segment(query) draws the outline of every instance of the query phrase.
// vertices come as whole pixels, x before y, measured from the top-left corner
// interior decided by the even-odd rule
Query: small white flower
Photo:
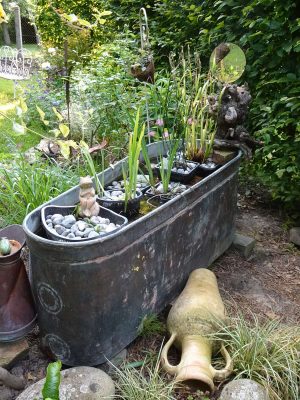
[[[48,48],[48,52],[49,54],[53,54],[53,56],[56,52],[56,49],[51,47],[52,48]]]
[[[44,70],[50,70],[51,68],[51,66],[49,62],[45,62],[41,64],[41,68]]]
[[[74,14],[70,14],[69,17],[70,22],[72,22],[73,23],[78,21],[78,17]]]

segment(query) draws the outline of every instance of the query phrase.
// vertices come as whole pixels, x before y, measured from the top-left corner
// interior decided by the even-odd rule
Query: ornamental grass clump
[[[300,326],[286,326],[275,320],[260,323],[254,314],[251,321],[248,321],[242,316],[230,319],[226,326],[220,326],[220,331],[216,334],[214,338],[223,342],[232,356],[234,368],[235,379],[244,378],[252,379],[261,384],[267,389],[271,400],[299,400],[300,396],[299,382],[300,362]]]
[[[115,367],[116,380],[115,381],[117,392],[116,398],[124,400],[175,400],[175,398],[172,394],[175,388],[174,382],[167,380],[161,373],[159,367],[159,363],[160,353],[154,366],[150,364],[148,365],[144,362],[141,368],[137,369],[130,367],[130,365],[126,365],[120,368],[121,369]]]

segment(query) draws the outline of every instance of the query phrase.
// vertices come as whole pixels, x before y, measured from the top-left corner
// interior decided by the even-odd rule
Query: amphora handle
[[[168,352],[170,348],[173,344],[176,338],[176,333],[172,333],[171,337],[170,338],[164,346],[161,353],[161,361],[164,368],[168,373],[172,375],[176,375],[178,371],[178,366],[174,366],[169,363],[168,358]]]
[[[218,370],[210,366],[210,369],[213,375],[214,379],[216,379],[218,381],[222,381],[229,377],[233,370],[233,363],[231,358],[228,352],[222,343],[221,348],[221,354],[222,354],[224,358],[226,363],[225,368]]]

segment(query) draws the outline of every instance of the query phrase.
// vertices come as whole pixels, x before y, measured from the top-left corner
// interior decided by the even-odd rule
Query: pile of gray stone
[[[46,223],[49,230],[51,232],[62,237],[63,240],[65,238],[70,239],[80,240],[83,239],[91,239],[99,237],[111,232],[115,230],[121,226],[113,223],[107,218],[103,218],[99,216],[94,216],[90,218],[83,218],[85,219],[76,220],[75,216],[70,214],[65,216],[61,214],[54,214],[52,215],[48,215],[46,219]]]

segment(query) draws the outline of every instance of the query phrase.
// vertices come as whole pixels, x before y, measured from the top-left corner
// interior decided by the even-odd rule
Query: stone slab
[[[237,233],[236,232],[234,238],[233,242],[233,246],[241,253],[244,258],[249,258],[255,246],[256,242],[256,240],[250,237]]]
[[[107,399],[105,400],[113,399],[115,394],[115,388],[114,383],[110,377],[103,371],[92,367],[76,367],[68,369],[61,372],[61,381],[59,391],[60,400],[98,400]],[[45,382],[45,378],[30,386],[18,396],[16,400],[42,400],[43,398],[41,392]]]
[[[26,339],[22,339],[22,340],[14,342],[2,343],[1,341],[0,346],[0,366],[6,368],[10,368],[18,361],[26,357],[29,351],[29,347],[28,343]]]
[[[289,240],[293,243],[298,246],[300,246],[300,227],[293,227],[295,228],[291,228],[289,232]]]
[[[236,155],[236,151],[230,150],[221,150],[215,149],[212,156],[213,163],[214,162],[222,165],[234,158]]]

